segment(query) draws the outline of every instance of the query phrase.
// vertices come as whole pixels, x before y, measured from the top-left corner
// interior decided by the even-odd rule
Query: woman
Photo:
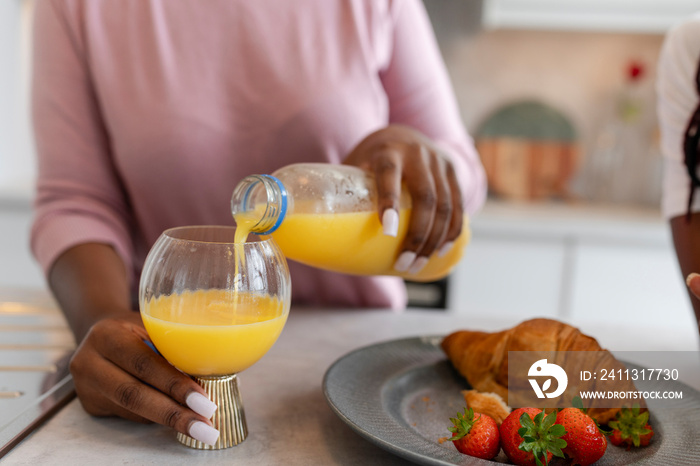
[[[700,198],[695,191],[700,185],[698,160],[700,155],[700,13],[668,31],[659,59],[657,88],[658,100],[658,111],[664,159],[664,186],[662,208],[664,216],[670,220],[674,243],[681,270],[685,276],[696,318],[700,324],[700,276],[693,272],[700,271]]]
[[[150,246],[164,229],[181,224],[230,224],[229,197],[237,181],[250,173],[269,173],[292,162],[349,163],[375,172],[381,199],[380,212],[386,234],[396,234],[398,193],[402,180],[411,192],[415,210],[396,269],[418,271],[433,251],[448,248],[460,231],[463,210],[473,214],[485,197],[485,180],[478,157],[462,126],[449,81],[420,0],[312,0],[251,2],[247,0],[178,0],[44,0],[36,5],[33,110],[39,165],[35,221],[32,231],[32,248],[80,344],[71,365],[77,392],[88,413],[163,423],[208,443],[217,436],[209,422],[213,407],[196,384],[171,367],[142,343],[146,336],[133,303],[141,265]],[[402,308],[407,300],[401,280],[388,277],[350,277],[289,264],[294,280],[293,303]]]

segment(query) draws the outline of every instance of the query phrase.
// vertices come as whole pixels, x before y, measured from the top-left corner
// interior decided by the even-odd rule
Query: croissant
[[[497,394],[515,408],[509,394],[508,351],[516,351],[541,352],[549,357],[549,362],[565,367],[566,361],[562,359],[576,354],[577,361],[593,373],[599,369],[614,370],[626,368],[609,352],[601,347],[595,339],[580,332],[577,328],[555,320],[539,318],[526,321],[510,329],[492,333],[480,331],[457,331],[446,336],[442,342],[442,348],[457,371],[466,378],[471,387],[481,392],[492,392]],[[600,423],[605,424],[616,416],[621,408],[599,407],[593,405],[587,412]],[[526,371],[522,377],[515,378],[511,377],[511,383],[519,384],[518,388],[511,385],[511,394],[517,388],[532,391]],[[569,399],[565,398],[560,400],[570,405],[574,395],[567,391]],[[594,390],[598,381],[589,381],[587,388]],[[596,352],[588,355],[567,352]],[[634,386],[629,382],[626,387],[634,390]]]

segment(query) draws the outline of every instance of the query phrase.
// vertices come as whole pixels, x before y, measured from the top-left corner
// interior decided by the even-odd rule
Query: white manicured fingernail
[[[195,412],[208,419],[212,417],[214,413],[217,409],[217,405],[211,401],[205,396],[198,392],[194,391],[187,396],[185,401],[187,406]]]
[[[188,435],[194,439],[206,444],[211,445],[215,445],[220,433],[214,428],[200,421],[196,421],[189,427]]]
[[[687,276],[686,281],[687,286],[690,286],[690,282],[696,277],[700,276],[699,274],[692,272],[694,273],[691,273]]]
[[[399,217],[398,212],[394,209],[388,209],[384,211],[382,218],[383,233],[388,236],[396,237],[398,233],[399,221]]]
[[[438,257],[443,257],[447,255],[454,245],[454,242],[446,242],[438,252]]]
[[[410,251],[406,251],[401,254],[394,265],[394,269],[399,272],[403,272],[407,271],[415,259],[417,255],[415,253]]]
[[[411,274],[415,274],[421,271],[425,266],[428,263],[429,259],[425,257],[418,257],[420,258],[416,259],[412,266],[410,267],[409,272]]]

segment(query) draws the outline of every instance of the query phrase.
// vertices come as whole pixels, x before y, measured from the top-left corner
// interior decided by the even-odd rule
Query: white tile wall
[[[655,122],[654,91],[655,66],[664,37],[659,34],[626,34],[553,31],[531,31],[497,30],[451,36],[441,41],[442,52],[449,70],[467,128],[473,132],[485,117],[501,104],[523,98],[538,98],[560,109],[571,118],[580,130],[584,140],[590,136],[601,116],[608,111],[614,97],[624,82],[624,66],[631,59],[639,60],[647,65],[647,76],[643,84],[643,94],[648,106],[645,112],[646,122]]]

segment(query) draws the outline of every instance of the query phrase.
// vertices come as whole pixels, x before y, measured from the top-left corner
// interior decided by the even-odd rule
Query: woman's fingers
[[[405,149],[406,167],[404,171],[404,180],[411,196],[412,204],[412,212],[403,246],[404,252],[400,254],[395,265],[395,269],[401,272],[407,271],[411,274],[419,271],[427,262],[426,252],[424,248],[432,234],[438,197],[436,184],[431,171],[431,164],[430,155],[422,145],[415,144]]]
[[[700,274],[696,273],[690,273],[686,279],[686,283],[691,292],[700,300]]]
[[[464,207],[458,180],[453,165],[445,160],[444,165],[444,172],[449,188],[452,207],[451,210],[451,215],[444,239],[438,250],[438,255],[443,256],[447,254],[453,245],[455,240],[459,237],[462,232],[464,217]]]
[[[141,422],[150,421],[169,426],[206,443],[215,442],[218,434],[208,419],[213,414],[215,406],[192,379],[178,371],[148,347],[130,327],[132,323],[115,320],[104,320],[94,326],[81,344],[71,362],[71,369],[78,394],[86,410],[91,414],[101,416],[114,415]]]
[[[385,147],[377,151],[377,152],[371,160],[371,168],[374,173],[377,187],[377,205],[379,214],[382,221],[383,233],[389,236],[397,236],[399,224],[399,214],[403,164],[402,155],[400,151],[394,148],[389,147]]]
[[[449,230],[452,218],[453,204],[452,195],[447,177],[447,173],[446,161],[436,154],[431,152],[427,160],[431,168],[430,173],[432,177],[435,196],[435,201],[432,207],[433,213],[433,221],[428,238],[419,252],[419,259],[414,265],[414,273],[419,272],[422,267],[427,263],[428,259],[438,248],[444,244]],[[424,153],[429,149],[423,148]]]
[[[76,390],[80,401],[85,411],[92,415],[101,417],[116,416],[140,423],[152,423],[152,421],[108,400],[101,391],[101,384],[95,383],[76,383]],[[98,363],[99,369],[107,372],[114,369],[112,367],[100,364],[103,360],[100,359]]]
[[[105,358],[137,379],[144,381],[181,404],[187,404],[188,396],[192,393],[198,393],[201,388],[193,380],[176,369],[148,347],[148,345],[139,338],[134,337],[113,339],[107,333],[112,332],[113,325],[96,325],[94,329],[94,336],[97,350]],[[216,407],[211,401],[210,410],[201,414],[210,418]]]

